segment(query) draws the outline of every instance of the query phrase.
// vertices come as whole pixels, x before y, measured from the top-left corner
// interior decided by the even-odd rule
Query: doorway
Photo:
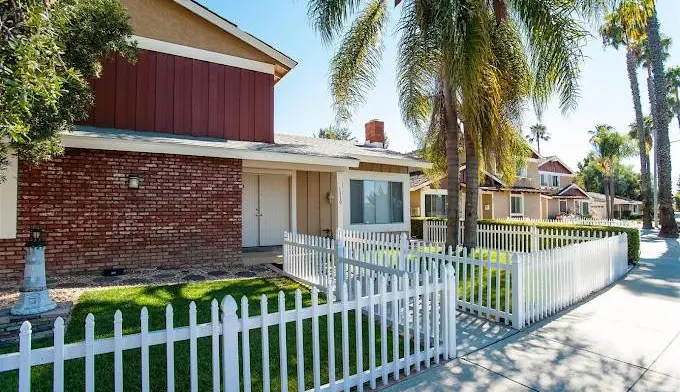
[[[493,195],[490,193],[483,193],[481,194],[482,202],[482,218],[485,219],[493,219]]]
[[[289,177],[285,175],[243,173],[243,180],[242,223],[243,221],[242,242],[243,247],[279,246],[283,244],[283,235],[285,231],[290,230],[290,184]]]

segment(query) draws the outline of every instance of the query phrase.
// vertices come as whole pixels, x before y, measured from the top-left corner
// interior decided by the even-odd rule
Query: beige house
[[[583,189],[572,181],[576,173],[557,157],[542,157],[535,151],[520,170],[513,184],[506,184],[496,175],[486,170],[480,184],[478,216],[482,219],[495,219],[512,218],[549,219],[561,214],[589,216],[592,198]],[[446,217],[446,178],[432,179],[419,170],[412,168],[410,192],[411,212],[412,217]],[[460,207],[462,212],[465,200],[465,165],[460,168],[459,178],[461,185]]]
[[[616,219],[628,218],[632,216],[638,216],[642,214],[642,202],[640,201],[619,197],[615,197],[613,214]],[[591,217],[598,219],[606,219],[605,195],[600,193],[592,192],[588,192],[588,195],[592,198],[591,207]]]

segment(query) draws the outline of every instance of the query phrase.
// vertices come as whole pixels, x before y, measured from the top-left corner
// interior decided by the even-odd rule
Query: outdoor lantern
[[[27,254],[22,286],[21,286],[18,300],[10,309],[11,314],[16,315],[29,315],[42,313],[56,308],[56,303],[50,299],[46,283],[45,262],[45,243],[43,231],[40,228],[36,227],[30,230],[29,237],[26,244]]]
[[[140,185],[140,179],[139,177],[135,175],[132,175],[128,177],[128,188],[133,189],[139,189]]]
[[[328,200],[329,204],[333,204],[335,197],[333,193],[329,191],[326,196],[327,200]]]

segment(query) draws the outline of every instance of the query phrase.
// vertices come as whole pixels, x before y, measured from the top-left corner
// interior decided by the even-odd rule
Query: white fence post
[[[512,323],[514,328],[519,330],[523,329],[524,325],[524,278],[523,257],[515,253],[512,257]]]
[[[423,222],[423,241],[425,242],[429,242],[430,220],[424,219]]]
[[[453,359],[457,357],[457,351],[456,314],[458,290],[455,270],[452,264],[445,267],[447,276],[447,278],[449,289],[446,297],[446,309],[448,320],[448,331],[444,331],[448,334],[448,346],[449,359]]]
[[[19,335],[20,339],[20,352],[19,383],[19,391],[30,391],[31,385],[31,342],[32,328],[30,322],[24,321],[21,326]]]
[[[540,250],[539,243],[539,231],[537,226],[535,222],[534,224],[531,225],[531,242],[530,249],[527,251],[534,252],[538,251]]]
[[[345,247],[344,238],[337,238],[335,245],[335,251],[334,255],[335,259],[336,279],[335,286],[335,299],[337,300],[342,294],[342,284],[345,280],[345,266],[343,260],[345,252],[344,251]]]
[[[237,305],[232,296],[225,296],[222,302],[222,308],[223,314],[222,318],[223,334],[223,380],[225,392],[235,392],[239,390],[239,368],[238,361],[232,357],[238,353],[238,319],[236,315]]]
[[[409,243],[407,235],[403,233],[400,238],[400,251],[398,263],[398,268],[401,270],[405,270],[407,264],[409,248]]]

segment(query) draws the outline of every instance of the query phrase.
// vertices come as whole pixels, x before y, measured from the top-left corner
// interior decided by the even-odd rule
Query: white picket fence
[[[604,237],[609,234],[599,231],[576,229],[566,227],[562,228],[556,227],[547,228],[534,225],[511,225],[479,223],[477,227],[477,244],[478,248],[497,249],[510,252],[524,253],[564,246],[569,244],[585,242]],[[423,225],[423,242],[441,245],[446,242],[447,225],[445,221],[432,221],[424,220]],[[459,245],[464,242],[463,222],[460,222],[459,237]]]
[[[618,227],[629,228],[639,228],[639,223],[633,220],[607,219],[600,219],[577,217],[564,217],[561,219],[534,219],[528,218],[508,219],[508,221],[515,221],[519,220],[524,222],[539,223],[563,224],[590,226]]]
[[[259,330],[260,339],[262,391],[270,391],[271,383],[269,327],[278,329],[278,343],[280,390],[287,391],[294,382],[298,391],[347,391],[351,388],[361,391],[366,384],[375,389],[379,380],[385,386],[390,378],[397,380],[401,374],[409,375],[412,369],[417,371],[456,356],[456,342],[454,282],[455,272],[450,266],[444,269],[432,268],[414,280],[405,274],[380,277],[363,288],[360,281],[353,281],[355,297],[350,301],[345,285],[341,284],[342,295],[340,301],[320,303],[318,289],[312,288],[311,306],[303,307],[300,289],[295,292],[295,309],[286,309],[285,293],[279,291],[277,312],[269,313],[266,295],[259,300],[260,315],[250,317],[248,298],[242,297],[239,318],[236,301],[230,296],[224,297],[220,319],[216,299],[211,302],[211,323],[197,324],[196,304],[190,303],[188,327],[175,327],[173,323],[173,306],[166,305],[166,330],[149,331],[149,316],[146,308],[142,308],[140,319],[141,333],[122,335],[122,312],[114,313],[114,338],[94,339],[95,317],[90,313],[85,320],[85,341],[64,345],[64,321],[59,317],[55,323],[53,347],[31,349],[31,325],[27,320],[21,327],[19,353],[0,355],[0,373],[19,369],[19,392],[28,392],[31,388],[31,367],[53,363],[54,392],[64,392],[64,365],[66,361],[85,358],[85,392],[93,392],[102,388],[95,385],[95,359],[98,355],[114,353],[114,391],[122,392],[124,378],[123,351],[141,348],[141,392],[150,391],[150,368],[149,347],[157,345],[166,345],[167,391],[175,391],[175,358],[174,343],[188,340],[190,356],[190,391],[199,391],[199,371],[212,368],[212,391],[250,391],[253,386],[250,332]],[[296,381],[289,383],[289,361],[294,356],[288,354],[288,324],[294,324]],[[197,340],[205,337],[211,337],[211,363],[199,363]],[[326,361],[327,383],[321,384],[322,350],[327,350]],[[321,347],[320,326],[324,322],[327,330],[327,347]],[[304,342],[304,323],[311,323],[312,341]],[[305,345],[311,345],[311,369],[305,367]],[[336,374],[336,350],[342,353],[341,374]],[[312,371],[313,386],[305,382],[305,373]],[[363,341],[364,328],[368,328],[368,342]],[[388,335],[392,339],[391,354],[388,349]],[[340,326],[335,326],[335,317],[340,314]],[[364,349],[368,354],[368,364],[364,363]],[[350,342],[350,331],[354,331],[354,341]],[[350,343],[356,355],[350,356]],[[376,332],[380,338],[378,347]]]
[[[624,276],[628,270],[627,261],[628,235],[622,234],[605,238],[531,253],[517,254],[515,259],[518,289],[512,293],[522,297],[516,298],[514,303],[524,304],[516,309],[520,311],[514,316],[520,325],[528,325],[541,320],[569,306],[606,287]]]
[[[610,233],[597,235],[590,233],[582,235],[558,230],[549,231],[536,240],[540,243],[534,247],[545,250],[533,252],[483,248],[467,249],[461,247],[444,249],[441,245],[421,242],[404,242],[403,237],[395,237],[397,242],[378,241],[380,234],[349,233],[352,238],[363,237],[363,243],[374,243],[373,248],[348,250],[344,237],[326,242],[328,249],[320,246],[318,237],[287,233],[284,248],[284,271],[295,278],[326,289],[331,296],[338,281],[350,278],[365,282],[383,274],[392,274],[402,271],[411,276],[429,270],[431,264],[453,266],[456,272],[457,308],[520,329],[572,304],[585,296],[603,288],[622,277],[627,270],[627,235]]]

